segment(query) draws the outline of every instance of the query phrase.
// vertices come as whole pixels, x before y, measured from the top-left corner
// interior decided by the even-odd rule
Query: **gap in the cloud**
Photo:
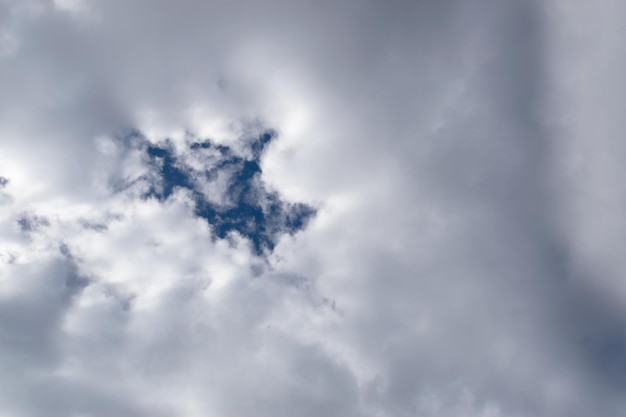
[[[32,232],[38,230],[43,227],[49,226],[49,222],[47,218],[41,216],[26,212],[24,212],[18,217],[17,222],[21,232],[26,233]]]
[[[232,232],[237,232],[251,242],[254,252],[259,255],[272,251],[278,239],[285,234],[293,234],[305,227],[316,211],[313,207],[302,203],[290,203],[282,200],[277,192],[268,189],[262,180],[261,158],[267,147],[278,136],[274,130],[262,130],[259,134],[241,139],[245,146],[236,150],[230,146],[216,143],[209,139],[198,139],[187,133],[187,141],[184,147],[176,146],[169,140],[164,140],[158,143],[149,143],[145,140],[145,153],[154,176],[148,179],[149,183],[148,189],[142,198],[153,198],[163,202],[169,198],[179,189],[188,190],[192,195],[195,205],[195,214],[204,219],[212,226],[216,238],[224,239]],[[222,178],[222,187],[219,191],[221,202],[206,194],[205,188],[217,183],[218,176]],[[142,136],[140,132],[133,130],[127,135],[134,140]],[[197,160],[204,164],[199,170]],[[195,160],[196,164],[190,164],[189,160]]]

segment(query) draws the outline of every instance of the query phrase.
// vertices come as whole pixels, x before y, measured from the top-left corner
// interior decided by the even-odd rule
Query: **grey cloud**
[[[565,6],[561,1],[315,2],[78,1],[84,8],[65,12],[45,0],[17,8],[1,3],[0,16],[16,45],[0,59],[0,131],[3,190],[12,197],[0,209],[0,224],[7,240],[0,243],[0,282],[0,367],[0,410],[16,416],[62,415],[379,416],[480,416],[559,417],[625,414],[625,345],[621,248],[625,242],[621,218],[621,154],[617,68],[624,66],[610,21],[623,11],[617,3]],[[153,144],[169,138],[173,148],[185,142],[175,135],[210,135],[235,147],[253,119],[279,132],[261,161],[263,183],[288,200],[315,204],[319,212],[299,234],[281,236],[271,257],[253,253],[237,236],[212,242],[209,227],[196,219],[187,194],[178,191],[162,201],[142,201],[136,188],[118,186],[139,179],[151,169],[136,146],[111,139],[126,129],[140,129]],[[37,213],[49,223],[44,227],[24,216],[25,238],[15,223],[21,213]],[[581,48],[567,42],[574,35]],[[596,15],[594,23],[579,16]]]

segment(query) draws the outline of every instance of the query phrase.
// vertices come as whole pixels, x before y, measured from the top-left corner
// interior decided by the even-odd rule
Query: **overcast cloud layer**
[[[626,417],[626,198],[625,37],[626,5],[620,0],[581,2],[562,0],[391,1],[0,0],[0,416],[5,417],[450,417]]]

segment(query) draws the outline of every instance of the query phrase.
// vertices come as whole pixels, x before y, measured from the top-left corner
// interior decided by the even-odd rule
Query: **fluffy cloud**
[[[0,273],[0,414],[8,416],[413,416],[522,417],[623,416],[626,412],[626,318],[621,249],[626,244],[621,183],[624,46],[618,32],[625,10],[616,0],[576,6],[564,1],[407,2],[219,1],[0,0]]]

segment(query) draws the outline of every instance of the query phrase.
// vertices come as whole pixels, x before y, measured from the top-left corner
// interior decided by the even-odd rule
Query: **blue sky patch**
[[[156,175],[157,181],[152,182],[145,197],[155,198],[161,201],[167,200],[177,188],[190,190],[195,203],[195,214],[203,218],[212,225],[216,238],[224,239],[232,230],[251,240],[255,253],[262,254],[267,250],[271,251],[280,236],[286,233],[292,234],[304,228],[316,211],[313,207],[300,203],[293,204],[282,201],[278,193],[268,190],[260,177],[262,173],[260,160],[267,146],[277,136],[274,131],[268,130],[248,142],[247,149],[248,156],[239,155],[231,147],[214,143],[209,140],[192,142],[186,151],[201,157],[203,152],[213,161],[202,171],[191,168],[168,141],[158,145],[150,145],[146,147],[147,157]],[[219,204],[209,198],[202,190],[202,183],[215,182],[220,174],[226,175],[228,179],[224,191],[226,203]]]

